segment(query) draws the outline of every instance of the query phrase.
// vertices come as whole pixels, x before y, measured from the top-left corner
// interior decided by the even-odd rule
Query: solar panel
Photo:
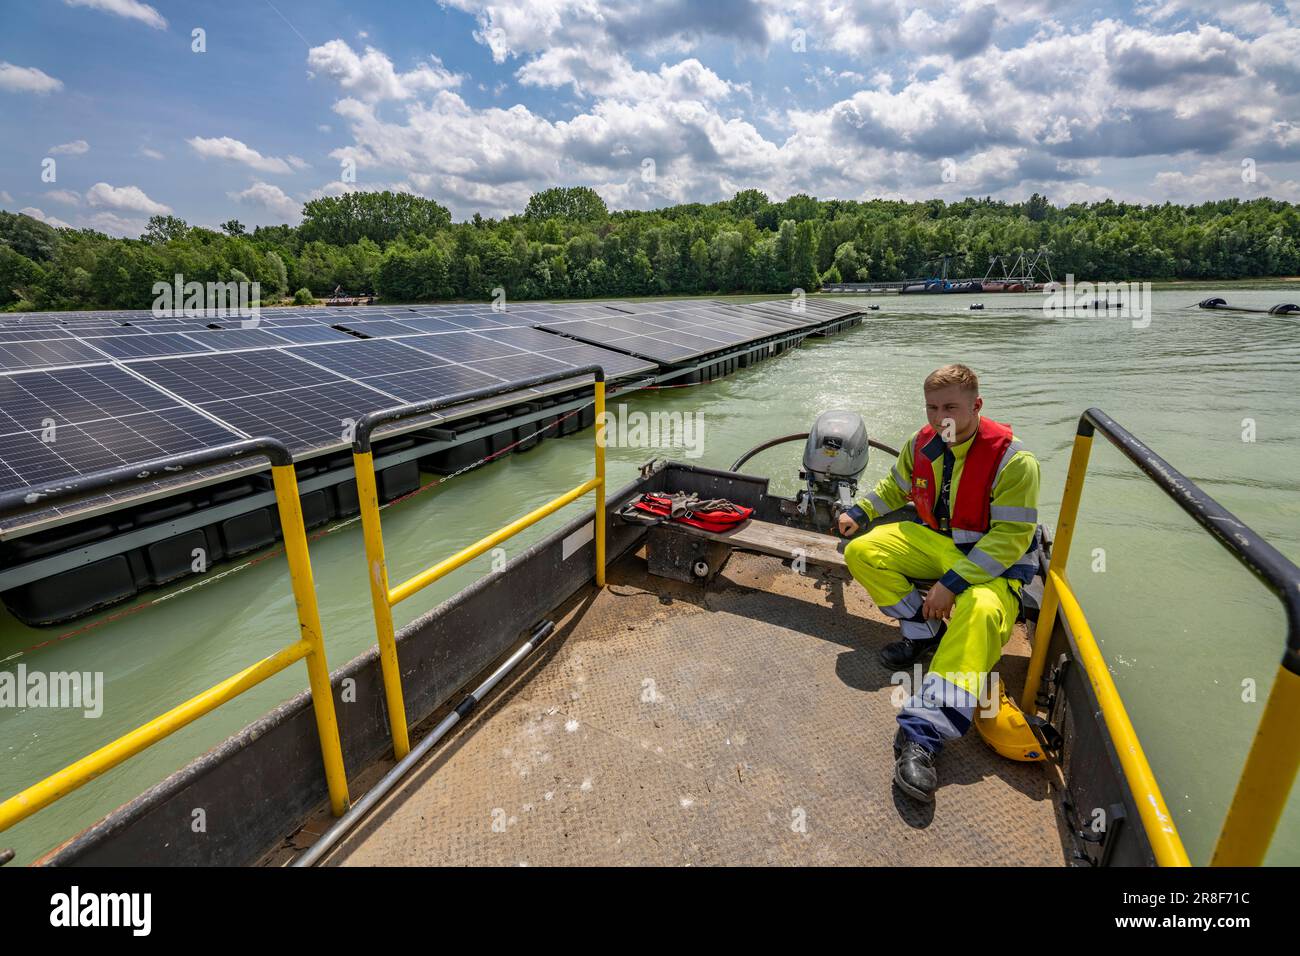
[[[158,410],[177,405],[176,401],[121,369],[110,364],[48,371],[31,371],[0,376],[0,433],[41,430],[48,424],[79,423]]]
[[[278,437],[300,456],[346,446],[349,423],[369,411],[596,363],[610,380],[654,373],[658,367],[718,351],[734,344],[817,328],[857,309],[809,300],[799,313],[786,300],[746,304],[697,300],[646,303],[526,303],[500,311],[475,303],[403,307],[295,308],[264,309],[257,328],[246,328],[238,319],[158,318],[145,311],[0,316],[0,487],[6,488],[256,435]],[[531,396],[575,389],[590,378],[576,375],[547,386],[459,406],[454,415],[516,403]],[[259,463],[156,482],[148,492],[156,494],[263,466]],[[137,491],[97,498],[96,507],[106,507],[141,496]]]
[[[9,475],[0,474],[0,490],[50,483],[108,468],[131,464],[214,446],[235,440],[239,437],[198,412],[179,406],[159,411],[75,425],[60,425],[49,442],[40,433],[22,432],[0,436],[0,458],[6,465]]]
[[[655,371],[657,364],[595,346],[574,343],[571,347],[556,349],[543,353],[547,357],[564,363],[576,368],[594,364],[603,368],[607,380]]]
[[[671,364],[694,357],[702,352],[714,351],[721,347],[718,343],[691,336],[679,336],[675,342],[668,332],[663,337],[632,334],[624,331],[608,328],[598,323],[587,321],[583,321],[553,326],[542,326],[542,328],[552,328],[558,333],[593,344],[622,351],[642,358]]]
[[[413,316],[402,320],[400,324],[422,332],[440,332],[461,331],[462,327],[442,318]]]
[[[296,358],[287,350],[274,349],[231,353],[211,353],[133,363],[132,368],[146,378],[185,400],[197,405],[306,387],[322,382],[339,381],[339,377]]]
[[[236,328],[232,329],[209,330],[184,333],[184,337],[199,343],[212,350],[221,351],[246,348],[265,348],[285,345],[287,340],[269,331],[260,328],[246,329]]]
[[[480,372],[487,373],[505,381],[513,381],[560,371],[566,366],[542,354],[531,355],[520,353],[516,355],[471,362],[468,367]]]
[[[333,324],[350,331],[359,333],[368,337],[386,337],[415,334],[420,331],[390,319],[381,319],[356,321],[344,319]]]
[[[0,331],[0,344],[14,342],[48,341],[55,339],[69,339],[73,337],[71,333],[62,329],[29,329],[27,330],[6,330]]]
[[[105,355],[92,346],[73,339],[59,339],[39,342],[20,342],[0,344],[0,371],[55,367],[105,361]]]
[[[387,406],[450,396],[455,393],[502,384],[500,380],[480,371],[456,365],[447,366],[391,375],[384,375],[366,379],[365,384],[382,390],[398,399]]]
[[[198,412],[187,407],[120,368],[109,366],[15,373],[0,378],[0,491],[51,482],[109,467],[138,462],[233,441],[240,437]]]
[[[500,318],[501,313],[494,313],[490,315],[454,315],[446,317],[447,321],[461,328],[474,329],[501,328],[507,324]]]
[[[269,436],[282,440],[295,454],[312,449],[330,449],[350,444],[350,428],[364,413],[400,404],[389,397],[356,382],[339,381],[203,404],[203,409],[251,436]]]
[[[505,356],[524,354],[522,350],[515,348],[506,341],[488,339],[467,332],[425,335],[400,340],[403,344],[448,361],[467,363]]]
[[[381,374],[432,368],[452,363],[448,360],[419,349],[408,347],[409,339],[398,341],[384,339],[362,340],[354,339],[348,343],[296,347],[290,350],[291,354],[348,377],[359,379]]]
[[[160,332],[151,334],[110,336],[101,338],[87,339],[91,344],[113,358],[125,359],[147,358],[210,351],[207,347],[199,342],[178,333]]]
[[[315,324],[314,325],[272,326],[269,330],[277,337],[291,343],[302,344],[320,343],[344,341],[357,341],[356,337],[346,332],[340,331],[327,325]]]

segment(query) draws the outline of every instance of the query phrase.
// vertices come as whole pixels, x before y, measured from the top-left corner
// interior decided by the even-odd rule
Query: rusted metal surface
[[[893,789],[894,684],[875,652],[898,634],[856,584],[829,568],[798,576],[778,559],[736,552],[708,590],[647,575],[643,556],[629,556],[610,568],[610,586],[597,596],[587,588],[557,613],[557,631],[538,654],[324,861],[329,865],[701,864],[1062,865],[1065,857],[1048,775],[1039,764],[1017,764],[995,755],[974,733],[949,745],[938,762],[941,784],[933,807],[916,805]],[[1012,689],[1022,682],[1029,647],[1018,627],[1000,669]],[[310,823],[263,863],[283,863],[327,824],[325,818]]]

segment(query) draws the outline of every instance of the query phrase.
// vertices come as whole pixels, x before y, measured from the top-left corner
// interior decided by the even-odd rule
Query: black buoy
[[[1203,309],[1213,309],[1226,306],[1226,301],[1222,298],[1215,297],[1205,299],[1198,303],[1199,307]]]
[[[981,303],[973,303],[968,306],[969,310],[983,310],[985,306]]]
[[[1287,315],[1300,312],[1300,305],[1292,304],[1278,304],[1268,310],[1269,314],[1274,315]]]

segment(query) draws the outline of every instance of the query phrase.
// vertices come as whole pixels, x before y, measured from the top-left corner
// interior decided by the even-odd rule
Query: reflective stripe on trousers
[[[970,587],[957,596],[945,634],[937,650],[922,688],[908,699],[898,717],[905,734],[937,752],[945,740],[962,735],[969,727],[975,701],[1012,632],[1018,611],[1017,585],[1004,577]],[[919,622],[908,610],[918,615],[922,600],[911,580],[939,578],[963,556],[952,540],[916,522],[883,524],[852,540],[845,550],[845,562],[854,578],[866,588],[874,603],[889,616],[899,619],[905,638],[925,637],[932,622]]]

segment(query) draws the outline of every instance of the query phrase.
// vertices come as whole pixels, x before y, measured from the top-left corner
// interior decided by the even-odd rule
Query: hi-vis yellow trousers
[[[947,626],[920,689],[904,705],[898,719],[905,735],[938,752],[944,740],[961,736],[968,730],[989,672],[993,671],[1013,630],[1019,610],[1018,583],[1001,576],[983,584],[969,586],[957,597]],[[853,577],[866,588],[872,600],[884,613],[898,620],[903,637],[910,639],[930,638],[941,628],[938,621],[925,621],[921,615],[923,599],[911,580],[940,578],[963,556],[952,539],[914,521],[880,524],[849,542],[845,551],[846,564]]]

